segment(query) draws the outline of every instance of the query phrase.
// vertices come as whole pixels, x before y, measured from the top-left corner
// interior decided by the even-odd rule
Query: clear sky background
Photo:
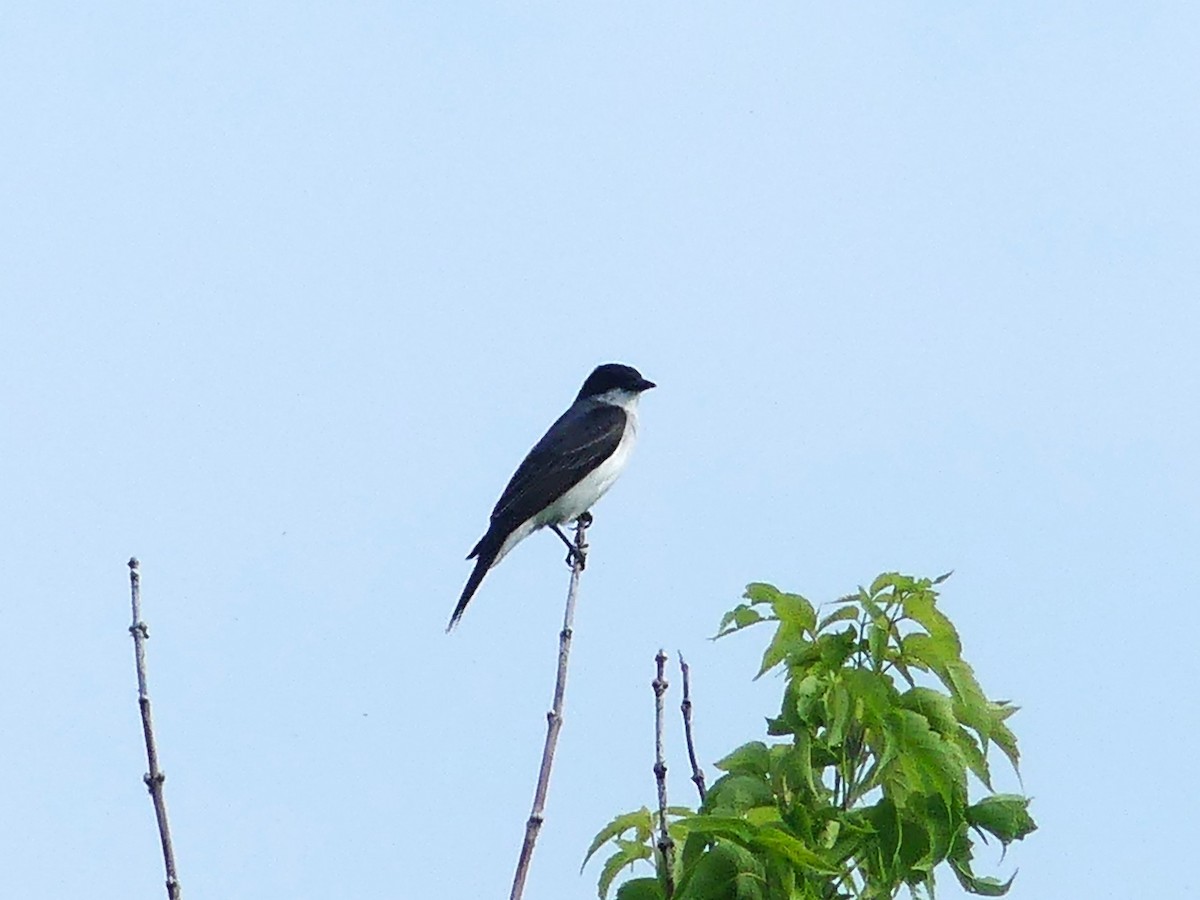
[[[1017,875],[1015,898],[1200,896],[1195,870],[1197,703],[1200,548],[1200,11],[1187,3],[807,4],[84,4],[10,2],[0,9],[0,480],[0,894],[6,898],[154,898],[164,894],[136,708],[125,560],[142,558],[153,699],[185,896],[195,898],[506,897],[540,757],[567,574],[557,539],[539,533],[492,571],[456,634],[441,631],[470,568],[464,560],[512,469],[599,361],[631,362],[661,386],[643,400],[641,441],[627,475],[598,508],[580,604],[566,720],[528,900],[594,897],[596,868],[577,874],[588,840],[613,814],[653,802],[651,679],[656,648],[682,649],[693,663],[700,753],[709,763],[756,734],[778,703],[779,680],[750,683],[766,633],[706,641],[748,580],[767,580],[825,602],[890,568],[930,576],[954,568],[943,601],[988,692],[1018,702],[1024,783],[1041,829],[1004,858],[984,849],[981,871]],[[672,797],[692,803],[677,727],[671,728]]]

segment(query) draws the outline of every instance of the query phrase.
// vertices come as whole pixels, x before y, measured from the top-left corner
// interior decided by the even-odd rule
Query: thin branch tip
[[[670,834],[667,819],[667,768],[664,751],[664,698],[668,685],[665,676],[666,653],[661,647],[655,658],[656,666],[656,675],[652,684],[655,700],[655,762],[653,770],[657,784],[659,835],[656,845],[661,857],[664,892],[667,900],[671,900],[674,893],[674,842]]]
[[[586,529],[593,523],[592,515],[585,513],[575,521],[575,538],[572,545],[555,525],[554,530],[569,544],[568,564],[572,567],[562,627],[559,634],[559,651],[555,687],[551,709],[547,714],[547,730],[532,808],[526,827],[525,835],[514,876],[510,900],[521,900],[537,838],[544,821],[544,809],[557,741],[563,720],[562,716],[575,607],[581,573],[585,569],[587,552]]]
[[[176,867],[163,788],[166,776],[159,767],[157,746],[153,728],[151,704],[147,685],[145,643],[149,636],[148,628],[141,619],[140,602],[140,576],[136,556],[129,559],[132,623],[128,630],[133,639],[135,652],[135,665],[138,687],[138,700],[149,771],[143,775],[143,780],[151,796],[158,828],[165,869],[168,900],[179,900],[181,893]]]
[[[690,695],[690,669],[680,651],[679,659],[682,681],[683,698],[681,704],[681,711],[683,720],[686,746],[692,773],[691,779],[696,786],[702,806],[706,799],[706,786],[704,773],[698,762],[694,744],[692,719],[693,713],[693,706]]]

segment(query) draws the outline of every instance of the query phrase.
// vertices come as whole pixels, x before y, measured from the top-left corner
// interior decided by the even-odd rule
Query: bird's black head
[[[578,395],[577,400],[598,396],[614,390],[623,391],[636,395],[657,385],[647,380],[634,368],[623,364],[609,363],[598,366],[586,379]]]

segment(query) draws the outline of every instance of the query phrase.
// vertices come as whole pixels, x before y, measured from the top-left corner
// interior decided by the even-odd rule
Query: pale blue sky
[[[701,756],[710,762],[756,734],[777,703],[779,682],[749,683],[765,635],[706,642],[747,581],[769,579],[821,602],[889,568],[930,575],[955,568],[943,600],[988,691],[1019,703],[1025,786],[1042,829],[990,871],[1020,870],[1013,897],[1186,897],[1200,893],[1190,869],[1200,794],[1186,761],[1196,742],[1200,563],[1200,363],[1200,12],[1190,4],[469,4],[371,4],[7,4],[0,12],[0,548],[5,574],[0,635],[0,895],[16,898],[163,896],[135,704],[125,559],[142,557],[153,696],[185,896],[195,898],[506,897],[540,755],[566,572],[553,535],[531,538],[490,575],[454,636],[441,632],[470,566],[464,561],[510,471],[599,361],[628,361],[661,385],[643,401],[641,443],[626,477],[600,505],[581,597],[565,729],[528,900],[594,897],[595,868],[576,874],[590,836],[615,813],[653,802],[651,658],[661,644],[693,662]],[[671,755],[673,797],[692,802],[678,741]]]

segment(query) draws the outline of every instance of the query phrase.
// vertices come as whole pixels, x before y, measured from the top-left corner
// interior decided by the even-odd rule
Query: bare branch
[[[651,683],[655,696],[655,749],[656,757],[654,772],[656,777],[659,808],[659,822],[660,834],[656,845],[660,854],[664,876],[664,892],[667,900],[671,900],[674,892],[673,868],[674,842],[669,832],[667,820],[667,768],[664,756],[664,696],[668,687],[668,683],[665,678],[665,664],[668,658],[661,648],[656,657],[656,679]]]
[[[698,762],[693,739],[693,707],[690,697],[690,669],[680,652],[679,661],[682,675],[683,689],[683,699],[681,705],[681,709],[684,726],[686,745],[692,772],[691,780],[695,783],[702,805],[706,798],[706,785],[704,773]]]
[[[129,629],[134,641],[139,703],[148,762],[148,772],[143,778],[151,796],[156,816],[165,866],[167,895],[170,900],[178,900],[181,896],[181,887],[178,879],[163,789],[165,774],[159,769],[157,747],[153,729],[150,700],[147,687],[145,652],[144,644],[149,637],[148,628],[141,618],[140,601],[140,579],[139,562],[135,557],[127,562],[130,570],[132,623]]]
[[[547,714],[548,726],[531,813],[527,822],[524,840],[513,881],[510,900],[521,900],[535,844],[544,820],[544,809],[557,740],[563,719],[562,713],[573,628],[573,620],[580,575],[586,564],[587,546],[586,531],[592,522],[592,516],[587,512],[576,521],[574,544],[568,557],[571,573],[564,615],[563,627],[560,633],[557,674],[551,711]]]

